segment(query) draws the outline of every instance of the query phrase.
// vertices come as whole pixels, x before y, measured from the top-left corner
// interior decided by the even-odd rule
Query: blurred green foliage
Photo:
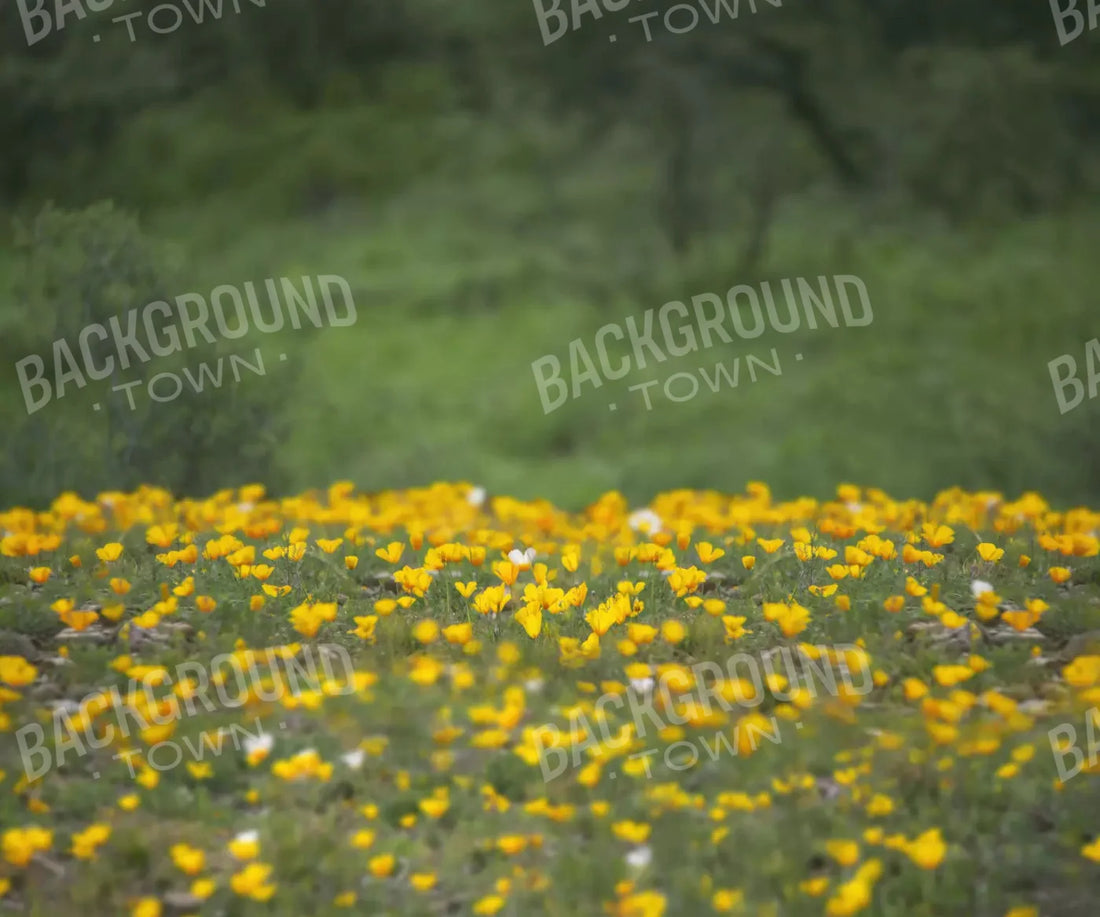
[[[186,275],[178,252],[145,236],[134,217],[105,202],[77,212],[46,208],[31,224],[19,227],[16,238],[18,258],[15,294],[23,321],[13,321],[2,337],[4,362],[38,354],[44,367],[42,388],[28,387],[29,405],[17,387],[0,405],[0,420],[6,433],[6,447],[0,459],[0,480],[14,501],[43,504],[65,489],[86,493],[137,487],[152,468],[157,481],[185,493],[210,487],[225,474],[231,460],[234,473],[258,477],[271,467],[271,458],[286,430],[279,396],[287,391],[287,375],[232,384],[216,353],[203,355],[221,384],[195,370],[200,385],[180,384],[179,396],[164,403],[150,398],[146,386],[158,373],[177,373],[195,357],[177,354],[134,362],[124,371],[109,342],[89,338],[87,346],[92,363],[83,358],[78,341],[82,328],[99,323],[109,335],[108,320],[118,315],[121,330],[128,328],[127,312],[186,290],[181,279]],[[96,382],[86,375],[88,365],[112,369],[108,378]],[[66,361],[53,343],[64,339],[75,360]],[[76,381],[55,382],[67,367],[75,367]],[[117,387],[122,382],[142,382],[136,393]],[[243,341],[223,346],[218,351],[241,350]],[[157,390],[162,399],[171,390],[162,383]]]
[[[1060,48],[1048,5],[1027,0],[967,0],[941,5],[864,0],[758,6],[676,36],[655,25],[652,42],[628,18],[651,9],[645,3],[583,23],[544,48],[532,4],[275,0],[158,36],[144,29],[133,43],[110,11],[74,21],[28,48],[13,7],[0,34],[0,208],[34,228],[29,249],[0,251],[0,417],[11,435],[0,478],[0,503],[40,503],[63,486],[89,491],[146,479],[197,493],[257,478],[276,488],[314,486],[345,476],[370,489],[454,477],[577,505],[614,486],[636,500],[672,485],[739,489],[749,477],[767,480],[783,493],[829,494],[842,478],[928,498],[939,487],[1039,488],[1058,501],[1099,500],[1097,400],[1059,416],[1046,362],[1094,338],[1100,65],[1094,32]],[[216,284],[329,273],[351,281],[360,317],[355,327],[287,334],[277,372],[136,417],[91,411],[79,393],[26,417],[13,362],[48,347],[56,328]],[[569,341],[668,301],[765,279],[855,273],[867,283],[876,316],[870,327],[761,338],[737,354],[781,351],[784,377],[647,411],[628,385],[713,365],[727,355],[702,351],[587,394],[544,416],[529,364],[547,352],[566,358]],[[141,226],[100,205],[104,200],[141,216]]]

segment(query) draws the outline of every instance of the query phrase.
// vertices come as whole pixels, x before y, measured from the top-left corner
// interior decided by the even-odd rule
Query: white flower
[[[242,513],[248,513],[254,508],[255,504],[252,502],[241,502],[236,505],[237,510]]]
[[[647,846],[641,846],[634,849],[626,855],[625,860],[630,867],[637,870],[642,870],[651,862],[652,856],[651,849]]]
[[[356,770],[361,767],[365,756],[365,751],[362,749],[356,749],[341,755],[341,760],[351,769]]]
[[[652,689],[655,682],[653,678],[648,676],[640,679],[630,678],[630,684],[633,690],[639,694],[643,694],[648,692]]]
[[[262,733],[257,736],[252,736],[246,735],[244,742],[244,750],[247,756],[258,751],[269,752],[273,746],[274,740],[273,734],[267,733]]]
[[[258,830],[253,829],[238,833],[234,838],[234,842],[237,842],[249,844],[258,842],[259,838]]]
[[[647,508],[633,511],[628,518],[628,525],[635,531],[650,535],[660,531],[662,527],[662,522],[660,518],[653,510]]]
[[[524,552],[517,549],[512,549],[508,554],[508,560],[515,565],[523,569],[529,568],[535,557],[536,553],[535,548],[529,546]]]
[[[475,486],[467,493],[467,502],[471,505],[479,507],[484,503],[487,495],[485,489],[479,486]]]
[[[974,597],[977,597],[984,593],[993,591],[993,586],[987,582],[979,580],[976,580],[971,582],[971,590]]]
[[[529,680],[524,683],[524,687],[527,692],[532,694],[540,692],[544,684],[542,679],[535,678]]]

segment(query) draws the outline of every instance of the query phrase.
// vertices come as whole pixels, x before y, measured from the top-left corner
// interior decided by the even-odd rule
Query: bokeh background
[[[1062,46],[1047,0],[825,0],[748,5],[677,36],[652,19],[652,40],[629,18],[668,6],[645,0],[595,18],[544,46],[534,5],[523,0],[269,0],[263,8],[247,0],[161,36],[109,20],[155,4],[136,0],[64,25],[28,48],[15,2],[0,9],[0,505],[43,505],[64,489],[92,494],[154,482],[194,496],[257,480],[281,494],[346,478],[369,490],[451,479],[576,507],[615,487],[637,502],[676,486],[737,490],[757,478],[781,496],[826,496],[845,480],[923,499],[950,485],[1015,492],[1034,488],[1063,505],[1100,501],[1100,399],[1060,415],[1046,364],[1070,352],[1084,374],[1084,342],[1100,334],[1100,29]],[[261,346],[268,374],[134,411],[100,382],[27,415],[13,365],[92,322],[182,292],[319,273],[346,276],[356,296],[357,324],[195,348],[127,374],[127,380]],[[569,342],[666,302],[762,281],[841,274],[862,277],[875,311],[871,326],[773,335],[672,360],[543,413],[530,362],[551,352],[567,363]],[[765,357],[773,345],[783,354],[783,375],[677,403],[656,397],[652,412],[625,387],[751,352]]]

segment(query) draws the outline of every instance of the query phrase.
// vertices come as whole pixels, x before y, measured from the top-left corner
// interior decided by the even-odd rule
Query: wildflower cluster
[[[67,727],[43,733],[57,764],[42,776],[24,774],[11,742],[0,745],[0,902],[30,911],[83,910],[148,917],[180,913],[454,913],[761,914],[980,913],[1011,915],[1076,912],[1100,876],[1100,829],[1089,805],[1099,765],[1064,771],[1065,743],[1047,751],[1047,733],[1100,703],[1100,513],[1084,508],[1056,511],[1039,496],[946,491],[928,503],[843,484],[833,500],[776,500],[762,482],[737,495],[677,490],[634,510],[615,492],[572,514],[544,501],[493,497],[465,482],[364,495],[344,481],[324,491],[274,499],[259,484],[188,500],[151,487],[84,498],[64,493],[48,509],[0,511],[0,732],[61,720]],[[172,734],[213,735],[248,716],[265,724],[230,753],[165,770],[150,762],[150,751]],[[232,705],[197,705],[210,691],[185,661],[221,654],[258,674]],[[318,664],[294,691],[277,691],[275,666],[338,648],[352,663],[338,678]],[[554,749],[577,760],[547,783],[545,757]],[[84,755],[62,754],[77,733],[87,738]],[[756,740],[782,725],[782,742]],[[990,825],[1015,824],[1011,840]],[[722,743],[729,755],[697,753]]]

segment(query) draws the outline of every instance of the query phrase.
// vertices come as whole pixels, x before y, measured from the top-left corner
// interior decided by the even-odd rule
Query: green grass
[[[781,206],[761,265],[745,276],[735,274],[744,233],[717,224],[682,261],[670,257],[651,212],[655,170],[649,159],[627,155],[639,139],[615,135],[568,170],[562,168],[577,134],[565,123],[548,139],[544,125],[521,120],[507,140],[457,120],[439,125],[457,151],[446,163],[410,165],[411,174],[361,187],[328,164],[316,170],[348,190],[323,208],[298,206],[277,196],[294,159],[282,145],[265,169],[200,205],[163,204],[144,213],[147,230],[177,244],[186,261],[186,287],[196,291],[274,276],[342,274],[354,288],[359,319],[354,327],[294,333],[265,351],[270,374],[299,373],[293,392],[270,407],[291,422],[263,477],[301,488],[317,480],[348,478],[367,488],[460,478],[521,495],[543,495],[576,509],[601,491],[617,487],[634,500],[668,486],[740,487],[750,479],[767,479],[779,493],[827,495],[837,480],[851,479],[925,497],[954,484],[1016,492],[1032,487],[1068,503],[1098,498],[1096,401],[1060,416],[1046,363],[1067,351],[1082,361],[1084,342],[1096,336],[1092,300],[1100,276],[1091,252],[1099,215],[1088,209],[999,226],[957,230],[821,193],[790,194]],[[585,393],[548,417],[542,411],[530,363],[547,352],[567,361],[570,340],[591,344],[597,328],[706,291],[722,295],[734,284],[823,275],[855,274],[865,281],[875,315],[871,326],[764,337],[683,357]],[[673,404],[660,396],[651,412],[627,387],[751,353],[765,359],[775,346],[783,375]],[[216,138],[197,135],[174,154],[183,165],[223,149]],[[87,407],[53,404],[49,422],[59,429],[86,422]],[[341,136],[375,115],[353,110],[329,115],[329,130]],[[13,370],[0,376],[0,393],[15,424],[21,402]],[[33,326],[6,298],[0,318],[8,327]],[[4,483],[9,503],[21,500],[22,469]],[[213,486],[243,483],[228,462]],[[153,144],[137,127],[119,148]],[[156,463],[137,469],[144,480],[158,480]],[[16,267],[0,258],[0,277],[10,281]],[[173,404],[159,409],[172,426]],[[270,211],[250,201],[267,195]],[[543,150],[532,172],[531,148]],[[47,492],[67,486],[60,475]]]

